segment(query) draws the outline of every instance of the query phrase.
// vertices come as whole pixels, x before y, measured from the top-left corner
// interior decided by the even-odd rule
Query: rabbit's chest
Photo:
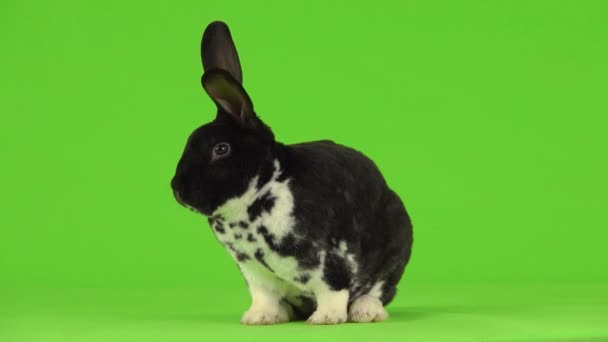
[[[235,260],[243,267],[247,267],[258,272],[270,272],[281,279],[293,284],[302,289],[306,289],[308,282],[315,272],[319,271],[322,255],[313,242],[304,240],[294,232],[295,221],[293,215],[294,200],[287,180],[281,182],[273,180],[261,189],[256,189],[253,181],[248,191],[242,196],[230,200],[217,210],[209,220],[211,226],[217,238],[225,247]]]

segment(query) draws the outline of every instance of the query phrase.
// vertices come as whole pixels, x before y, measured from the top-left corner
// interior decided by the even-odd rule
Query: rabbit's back
[[[287,167],[281,176],[290,179],[290,189],[294,198],[294,214],[297,224],[296,229],[301,228],[301,233],[310,236],[314,241],[326,235],[333,235],[337,238],[344,237],[347,241],[355,239],[361,234],[363,229],[373,223],[382,210],[383,200],[388,194],[392,193],[380,171],[372,160],[357,150],[327,140],[289,145],[285,163]]]

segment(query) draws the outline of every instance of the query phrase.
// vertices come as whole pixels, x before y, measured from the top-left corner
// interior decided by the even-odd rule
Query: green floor
[[[204,289],[51,289],[3,290],[0,305],[0,342],[25,341],[173,341],[306,341],[310,342],[367,340],[394,341],[608,341],[608,284],[582,285],[495,286],[491,285],[429,287],[404,287],[397,301],[389,306],[390,318],[385,323],[365,324],[348,324],[337,326],[310,326],[300,322],[272,326],[256,327],[242,326],[238,323],[241,313],[249,303],[245,289],[216,290]]]

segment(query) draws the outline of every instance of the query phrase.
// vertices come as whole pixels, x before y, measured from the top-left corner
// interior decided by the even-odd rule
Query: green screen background
[[[444,338],[463,340],[560,336],[600,338],[608,334],[594,319],[608,314],[607,154],[608,4],[602,1],[422,1],[326,2],[182,1],[170,2],[118,1],[52,1],[24,2],[11,0],[0,3],[1,76],[0,279],[5,304],[0,310],[7,341],[83,338],[90,340],[195,340],[206,337],[273,340],[298,329],[292,338],[367,338],[384,333],[420,341]],[[189,132],[214,117],[215,108],[200,86],[199,42],[206,23],[219,19],[229,23],[242,61],[245,85],[261,117],[272,127],[279,141],[293,143],[327,138],[360,150],[376,161],[392,188],[402,197],[414,221],[415,247],[389,322],[377,325],[351,325],[314,330],[300,323],[264,328],[241,327],[236,323],[249,304],[245,284],[231,259],[214,238],[205,220],[177,205],[168,186]],[[542,299],[574,305],[561,309],[563,324],[542,314],[513,312],[503,322],[483,323],[494,311],[506,316],[505,306]],[[170,324],[124,331],[124,324],[154,319]],[[517,320],[529,329],[507,325]],[[446,310],[446,302],[462,309]],[[557,312],[540,304],[535,309]],[[167,322],[162,313],[175,313]],[[479,309],[489,304],[495,311]]]

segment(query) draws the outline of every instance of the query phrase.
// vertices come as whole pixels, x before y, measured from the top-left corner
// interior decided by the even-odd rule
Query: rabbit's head
[[[218,108],[215,120],[198,128],[189,136],[182,156],[177,166],[176,173],[171,182],[171,186],[178,202],[205,215],[209,216],[216,208],[230,198],[245,192],[250,182],[268,165],[272,165],[273,151],[275,145],[273,133],[255,114],[252,102],[242,85],[242,74],[238,55],[227,26],[221,22],[213,22],[205,30],[201,45],[201,54],[204,71],[201,81],[204,88]]]

